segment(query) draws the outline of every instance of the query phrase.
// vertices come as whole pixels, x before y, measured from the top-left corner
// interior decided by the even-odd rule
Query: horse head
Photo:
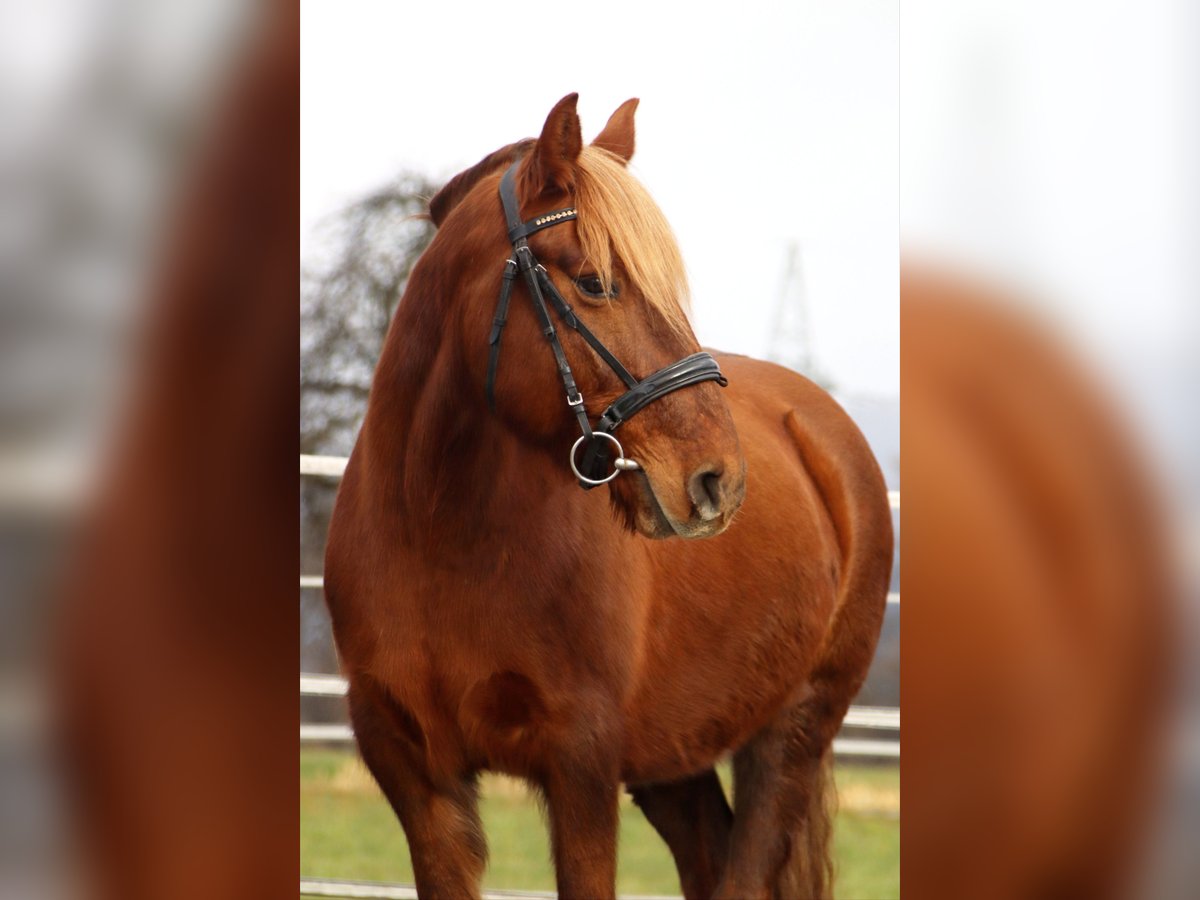
[[[513,436],[561,461],[563,478],[570,478],[571,449],[594,421],[638,381],[700,351],[686,314],[687,282],[681,255],[665,216],[626,167],[634,149],[634,99],[618,108],[593,144],[584,146],[574,93],[553,107],[537,140],[508,145],[451,180],[429,204],[439,232],[430,248],[456,301],[458,346],[474,399]],[[742,502],[745,488],[745,464],[732,419],[716,380],[724,383],[714,360],[696,357],[706,373],[681,388],[658,394],[621,425],[620,444],[635,468],[609,484],[612,503],[624,525],[648,537],[708,537],[722,532]],[[499,197],[502,175],[511,168],[509,191],[525,224],[542,223],[527,235],[527,252],[540,271],[527,264],[518,278],[519,241],[513,238]],[[511,282],[511,315],[496,301],[505,277]],[[546,332],[552,322],[569,370],[568,378]],[[567,321],[574,315],[608,353],[608,358]],[[535,295],[549,294],[549,305]]]

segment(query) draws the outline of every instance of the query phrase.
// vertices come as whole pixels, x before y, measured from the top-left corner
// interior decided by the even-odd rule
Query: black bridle
[[[722,386],[728,384],[715,359],[707,352],[697,352],[667,366],[638,381],[579,318],[554,285],[545,267],[538,262],[527,243],[528,236],[538,231],[576,218],[575,208],[563,208],[523,222],[516,195],[515,176],[519,161],[505,171],[499,190],[514,256],[506,261],[496,313],[489,338],[490,350],[486,389],[489,406],[495,408],[494,389],[502,333],[506,322],[513,283],[519,271],[524,276],[542,331],[550,345],[566,392],[567,404],[576,417],[582,434],[570,450],[570,465],[584,490],[612,481],[621,471],[640,468],[635,461],[625,458],[622,447],[611,432],[649,404],[677,390],[707,381],[716,381]],[[596,352],[629,389],[607,408],[593,428],[549,312],[546,298],[564,324],[576,331]],[[606,475],[610,453],[614,448],[617,455],[612,472]],[[585,445],[582,466],[575,464],[580,445]]]

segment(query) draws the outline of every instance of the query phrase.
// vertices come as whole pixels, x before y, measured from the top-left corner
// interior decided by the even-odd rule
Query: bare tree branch
[[[408,172],[335,213],[322,224],[315,258],[305,260],[301,268],[300,444],[303,452],[348,454],[364,413],[373,370],[393,315],[416,260],[432,238],[435,229],[427,214],[427,204],[438,188],[426,175]]]

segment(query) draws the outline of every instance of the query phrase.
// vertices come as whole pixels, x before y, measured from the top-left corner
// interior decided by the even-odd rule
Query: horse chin
[[[621,490],[613,493],[614,500],[632,530],[645,537],[658,540],[674,537],[689,539],[698,539],[716,536],[725,530],[729,523],[730,516],[722,516],[715,520],[705,521],[696,517],[688,521],[680,522],[666,513],[654,488],[653,483],[644,470],[639,470],[630,476]]]

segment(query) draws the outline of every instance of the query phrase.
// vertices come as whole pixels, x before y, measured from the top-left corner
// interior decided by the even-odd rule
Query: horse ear
[[[635,137],[634,116],[639,103],[639,98],[631,98],[619,106],[609,119],[601,133],[593,140],[592,145],[610,152],[627,162],[631,159],[635,149]]]
[[[530,173],[535,191],[541,194],[553,188],[566,191],[573,187],[575,163],[582,149],[582,134],[577,109],[578,93],[571,93],[560,100],[551,111],[535,146]]]

